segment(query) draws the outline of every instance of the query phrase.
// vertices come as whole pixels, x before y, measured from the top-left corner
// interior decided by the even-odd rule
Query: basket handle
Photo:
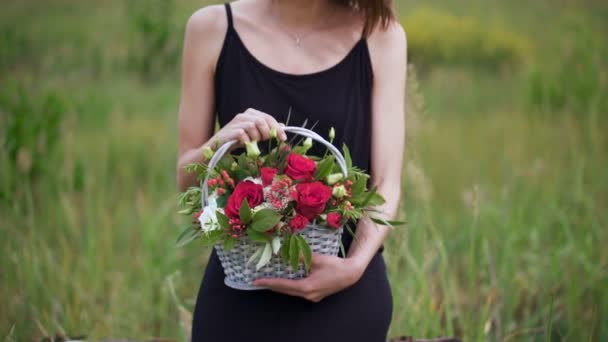
[[[348,177],[348,169],[344,157],[338,149],[331,143],[327,141],[321,136],[315,132],[302,127],[292,126],[283,126],[283,130],[286,132],[290,132],[310,138],[325,145],[335,157],[339,165],[344,176]],[[231,140],[219,147],[210,160],[208,164],[207,173],[205,179],[201,183],[202,194],[201,200],[201,204],[203,208],[207,205],[208,193],[208,182],[210,174],[224,155],[232,146],[238,142],[238,140]]]

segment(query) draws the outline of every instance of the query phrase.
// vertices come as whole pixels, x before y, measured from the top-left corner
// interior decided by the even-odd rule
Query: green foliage
[[[256,231],[261,232],[265,232],[270,230],[280,221],[281,217],[280,213],[273,209],[268,208],[266,209],[262,209],[258,211],[254,214],[252,219],[250,228]]]
[[[33,49],[32,45],[25,32],[14,26],[10,26],[6,27],[0,27],[0,71],[10,70],[11,68],[15,68],[22,64],[31,64],[33,57],[32,51]]]
[[[27,90],[24,84],[17,82],[7,82],[0,89],[0,158],[3,162],[2,169],[3,177],[10,177],[0,184],[0,199],[8,200],[15,194],[17,185],[26,181],[30,182],[43,178],[56,184],[64,182],[55,172],[62,167],[61,161],[62,157],[60,146],[64,117],[68,107],[67,103],[61,96],[54,92],[34,92]]]
[[[428,8],[418,8],[403,18],[403,24],[408,36],[408,52],[414,64],[424,69],[430,66],[443,65],[458,65],[494,69],[521,65],[530,55],[530,43],[524,37],[501,26],[491,27],[478,21],[471,17],[460,17],[448,14],[439,10]]]
[[[602,114],[608,113],[608,63],[608,49],[605,36],[597,34],[581,19],[571,16],[563,26],[566,31],[561,40],[560,50],[554,51],[556,58],[540,61],[531,69],[529,77],[528,94],[529,104],[535,109],[539,109],[547,112],[564,111],[573,112],[583,115],[591,114],[598,111]]]
[[[181,32],[177,30],[173,22],[173,17],[175,10],[175,0],[126,0],[127,18],[130,24],[131,32],[128,60],[128,66],[139,73],[145,79],[149,79],[169,73],[174,74],[179,61]]]
[[[252,212],[249,206],[247,198],[243,198],[242,203],[240,207],[239,212],[240,219],[242,223],[247,225],[248,224],[252,221]]]

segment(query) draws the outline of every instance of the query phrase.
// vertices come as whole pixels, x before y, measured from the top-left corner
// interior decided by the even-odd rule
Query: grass
[[[408,228],[394,231],[385,251],[395,304],[391,336],[410,335],[421,337],[456,335],[467,341],[600,341],[608,339],[608,296],[607,209],[608,201],[608,144],[605,116],[580,113],[537,113],[526,106],[526,70],[504,74],[464,67],[437,66],[422,75],[419,86],[426,104],[408,151],[404,174],[403,212],[410,223]],[[177,146],[176,112],[179,98],[179,81],[176,74],[145,83],[121,64],[128,46],[123,2],[116,0],[91,5],[69,0],[55,0],[41,4],[30,1],[9,1],[3,8],[0,28],[19,25],[30,44],[23,45],[24,62],[0,76],[0,89],[9,77],[22,81],[33,95],[53,89],[69,103],[60,146],[63,159],[53,165],[53,173],[30,178],[10,165],[4,150],[0,149],[0,181],[19,183],[13,200],[0,203],[0,299],[0,339],[19,341],[61,333],[99,338],[124,337],[143,339],[159,336],[181,339],[185,336],[180,320],[187,316],[175,300],[191,311],[208,254],[193,246],[177,250],[173,244],[183,221],[176,212],[175,162]],[[450,13],[470,15],[483,21],[500,14],[508,27],[535,40],[538,47],[550,47],[559,40],[559,22],[566,13],[576,12],[600,26],[597,13],[605,10],[600,2],[588,1],[561,7],[546,2],[471,1],[428,1]],[[194,1],[180,1],[175,21],[181,25],[198,4]],[[537,48],[537,59],[554,58],[549,49]],[[535,19],[537,13],[551,13],[550,26]],[[403,13],[414,5],[399,2]]]

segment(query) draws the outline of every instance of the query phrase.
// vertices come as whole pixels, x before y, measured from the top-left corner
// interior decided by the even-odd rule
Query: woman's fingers
[[[267,129],[268,137],[269,135],[269,130],[274,126],[277,131],[277,136],[282,140],[286,140],[287,138],[282,126],[276,120],[272,115],[263,112],[258,110],[253,109],[249,109],[245,111],[265,121]]]
[[[283,141],[288,140],[283,128],[286,125],[278,123],[274,117],[266,113],[251,108],[237,115],[225,128],[224,132],[226,139],[224,140],[239,140],[240,143],[243,144],[249,141],[260,141],[270,139],[270,132],[272,128],[275,128],[277,133],[277,137]]]

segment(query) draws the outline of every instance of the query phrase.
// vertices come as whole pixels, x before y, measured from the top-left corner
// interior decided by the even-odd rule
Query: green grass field
[[[385,253],[395,302],[390,336],[410,335],[418,337],[457,336],[466,341],[608,341],[608,207],[608,130],[607,113],[608,67],[605,60],[608,6],[603,1],[439,0],[420,2],[398,1],[397,6],[407,32],[410,15],[423,5],[426,10],[475,22],[483,40],[486,27],[496,28],[496,34],[474,46],[487,46],[466,53],[486,64],[467,63],[457,56],[466,39],[454,31],[437,33],[428,53],[438,59],[426,64],[423,52],[411,50],[414,64],[423,66],[411,78],[408,102],[409,137],[404,174],[403,216],[410,222],[390,235]],[[178,250],[173,245],[184,220],[177,213],[175,170],[177,135],[176,121],[180,87],[177,64],[143,76],[127,57],[142,37],[134,30],[124,1],[11,0],[4,3],[0,16],[0,201],[0,339],[20,342],[57,334],[144,339],[158,337],[183,340],[208,253],[193,245]],[[173,51],[179,51],[183,26],[189,14],[206,2],[178,0],[171,20]],[[525,61],[504,67],[500,46],[512,43],[511,34],[526,42]],[[541,100],[531,87],[531,71],[547,67],[540,77],[554,100]],[[433,21],[427,27],[411,27],[411,32],[432,32]],[[54,132],[51,118],[57,113],[61,118]],[[410,34],[411,47],[424,43]],[[574,55],[573,64],[560,65]]]

